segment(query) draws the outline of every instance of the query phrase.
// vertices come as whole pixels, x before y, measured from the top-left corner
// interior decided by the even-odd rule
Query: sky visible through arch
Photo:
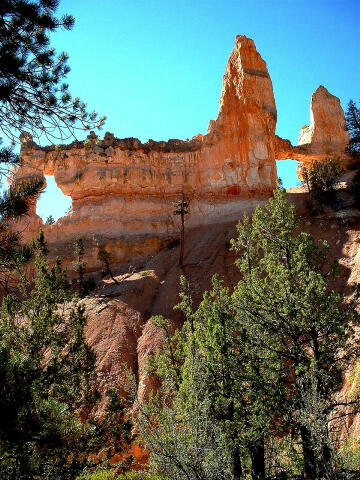
[[[186,139],[199,133],[206,134],[209,119],[216,119],[223,72],[237,34],[244,34],[254,40],[258,51],[266,62],[273,84],[278,115],[277,134],[296,145],[300,126],[309,123],[309,105],[311,95],[320,84],[339,97],[344,109],[350,98],[360,100],[360,47],[359,42],[360,0],[241,0],[173,0],[105,0],[101,2],[93,0],[60,0],[59,13],[70,13],[77,19],[73,31],[59,31],[53,34],[52,42],[57,51],[66,51],[70,57],[71,72],[68,77],[71,92],[87,101],[89,107],[107,115],[107,121],[101,135],[108,131],[112,132],[118,137],[136,137],[143,141],[175,138]],[[64,214],[68,207],[63,201],[61,192],[55,197],[56,187],[49,185],[38,202],[38,213],[45,219],[50,213],[56,218]],[[279,175],[286,186],[296,185],[296,161],[279,162]],[[79,133],[78,138],[83,139],[87,133]]]

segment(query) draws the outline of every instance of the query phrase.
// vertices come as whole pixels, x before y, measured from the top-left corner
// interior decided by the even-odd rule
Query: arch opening
[[[44,222],[53,223],[52,220],[56,221],[67,214],[72,205],[72,200],[70,196],[65,196],[61,190],[57,185],[53,176],[45,176],[46,182],[46,187],[37,200],[36,210],[37,214],[41,217]]]
[[[297,172],[296,172],[298,164],[298,160],[289,159],[284,160],[276,160],[277,172],[277,176],[282,180],[284,188],[288,188],[301,185],[301,183],[297,176]]]

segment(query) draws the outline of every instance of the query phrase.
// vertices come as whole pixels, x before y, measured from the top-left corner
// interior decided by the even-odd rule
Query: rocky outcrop
[[[310,124],[302,127],[299,134],[298,145],[311,145],[311,151],[312,155],[321,158],[326,155],[338,158],[342,157],[349,142],[349,135],[346,129],[346,124],[342,107],[341,107],[339,98],[329,93],[325,87],[319,86],[312,96],[310,106]]]
[[[244,210],[252,209],[257,203],[270,195],[276,183],[274,137],[276,122],[276,111],[272,85],[265,63],[256,49],[253,41],[243,36],[238,36],[228,62],[223,81],[218,118],[210,122],[208,135],[198,135],[191,140],[160,142],[150,140],[144,144],[134,138],[118,139],[108,132],[102,140],[92,132],[85,141],[63,146],[38,147],[29,135],[23,135],[21,154],[24,162],[13,177],[18,180],[34,175],[54,175],[57,184],[64,194],[72,197],[72,210],[52,226],[45,226],[35,212],[28,218],[25,236],[34,236],[41,225],[53,252],[63,251],[65,244],[71,244],[76,236],[84,237],[88,245],[87,260],[89,269],[97,269],[96,244],[106,244],[114,252],[114,262],[121,262],[138,251],[151,252],[161,248],[171,236],[178,236],[177,220],[173,215],[173,204],[183,193],[190,203],[190,214],[186,220],[189,227],[237,219]]]
[[[315,92],[311,95],[310,110],[310,124],[301,127],[297,146],[293,146],[289,140],[285,140],[279,137],[275,138],[275,155],[277,160],[288,159],[294,159],[306,165],[311,165],[314,160],[322,161],[326,158],[332,158],[338,160],[346,167],[351,166],[352,158],[346,151],[349,141],[349,135],[346,129],[346,123],[343,109],[342,109],[339,98],[329,93],[325,87],[319,86]]]

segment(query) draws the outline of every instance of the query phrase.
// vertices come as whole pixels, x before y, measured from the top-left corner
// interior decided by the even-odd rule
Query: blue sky
[[[296,143],[300,127],[309,122],[309,108],[310,96],[320,84],[339,97],[344,109],[350,97],[357,101],[360,97],[360,50],[359,40],[360,0],[207,0],[130,0],[105,0],[101,2],[93,0],[61,0],[58,13],[70,13],[77,19],[73,31],[58,31],[52,37],[52,42],[58,51],[68,51],[71,71],[68,77],[71,92],[87,101],[89,107],[107,115],[107,121],[102,133],[109,131],[120,137],[134,136],[144,141],[148,139],[190,138],[198,133],[206,133],[209,119],[216,119],[223,72],[237,34],[244,34],[254,40],[258,50],[266,62],[273,84],[278,115],[277,134]],[[56,218],[68,208],[54,197],[49,186],[38,203],[38,213],[45,217],[51,212]],[[295,162],[280,163],[279,173],[287,187],[296,183]]]

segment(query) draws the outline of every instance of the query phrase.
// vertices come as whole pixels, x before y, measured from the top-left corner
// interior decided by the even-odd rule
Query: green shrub
[[[360,444],[358,439],[352,438],[348,438],[346,442],[338,451],[340,465],[343,469],[352,471],[353,470],[358,470],[360,466]]]
[[[303,175],[306,180],[312,196],[317,200],[323,201],[327,202],[333,200],[333,197],[340,178],[344,171],[343,167],[335,159],[327,158],[322,161],[314,161],[311,168],[304,168],[305,176]]]

